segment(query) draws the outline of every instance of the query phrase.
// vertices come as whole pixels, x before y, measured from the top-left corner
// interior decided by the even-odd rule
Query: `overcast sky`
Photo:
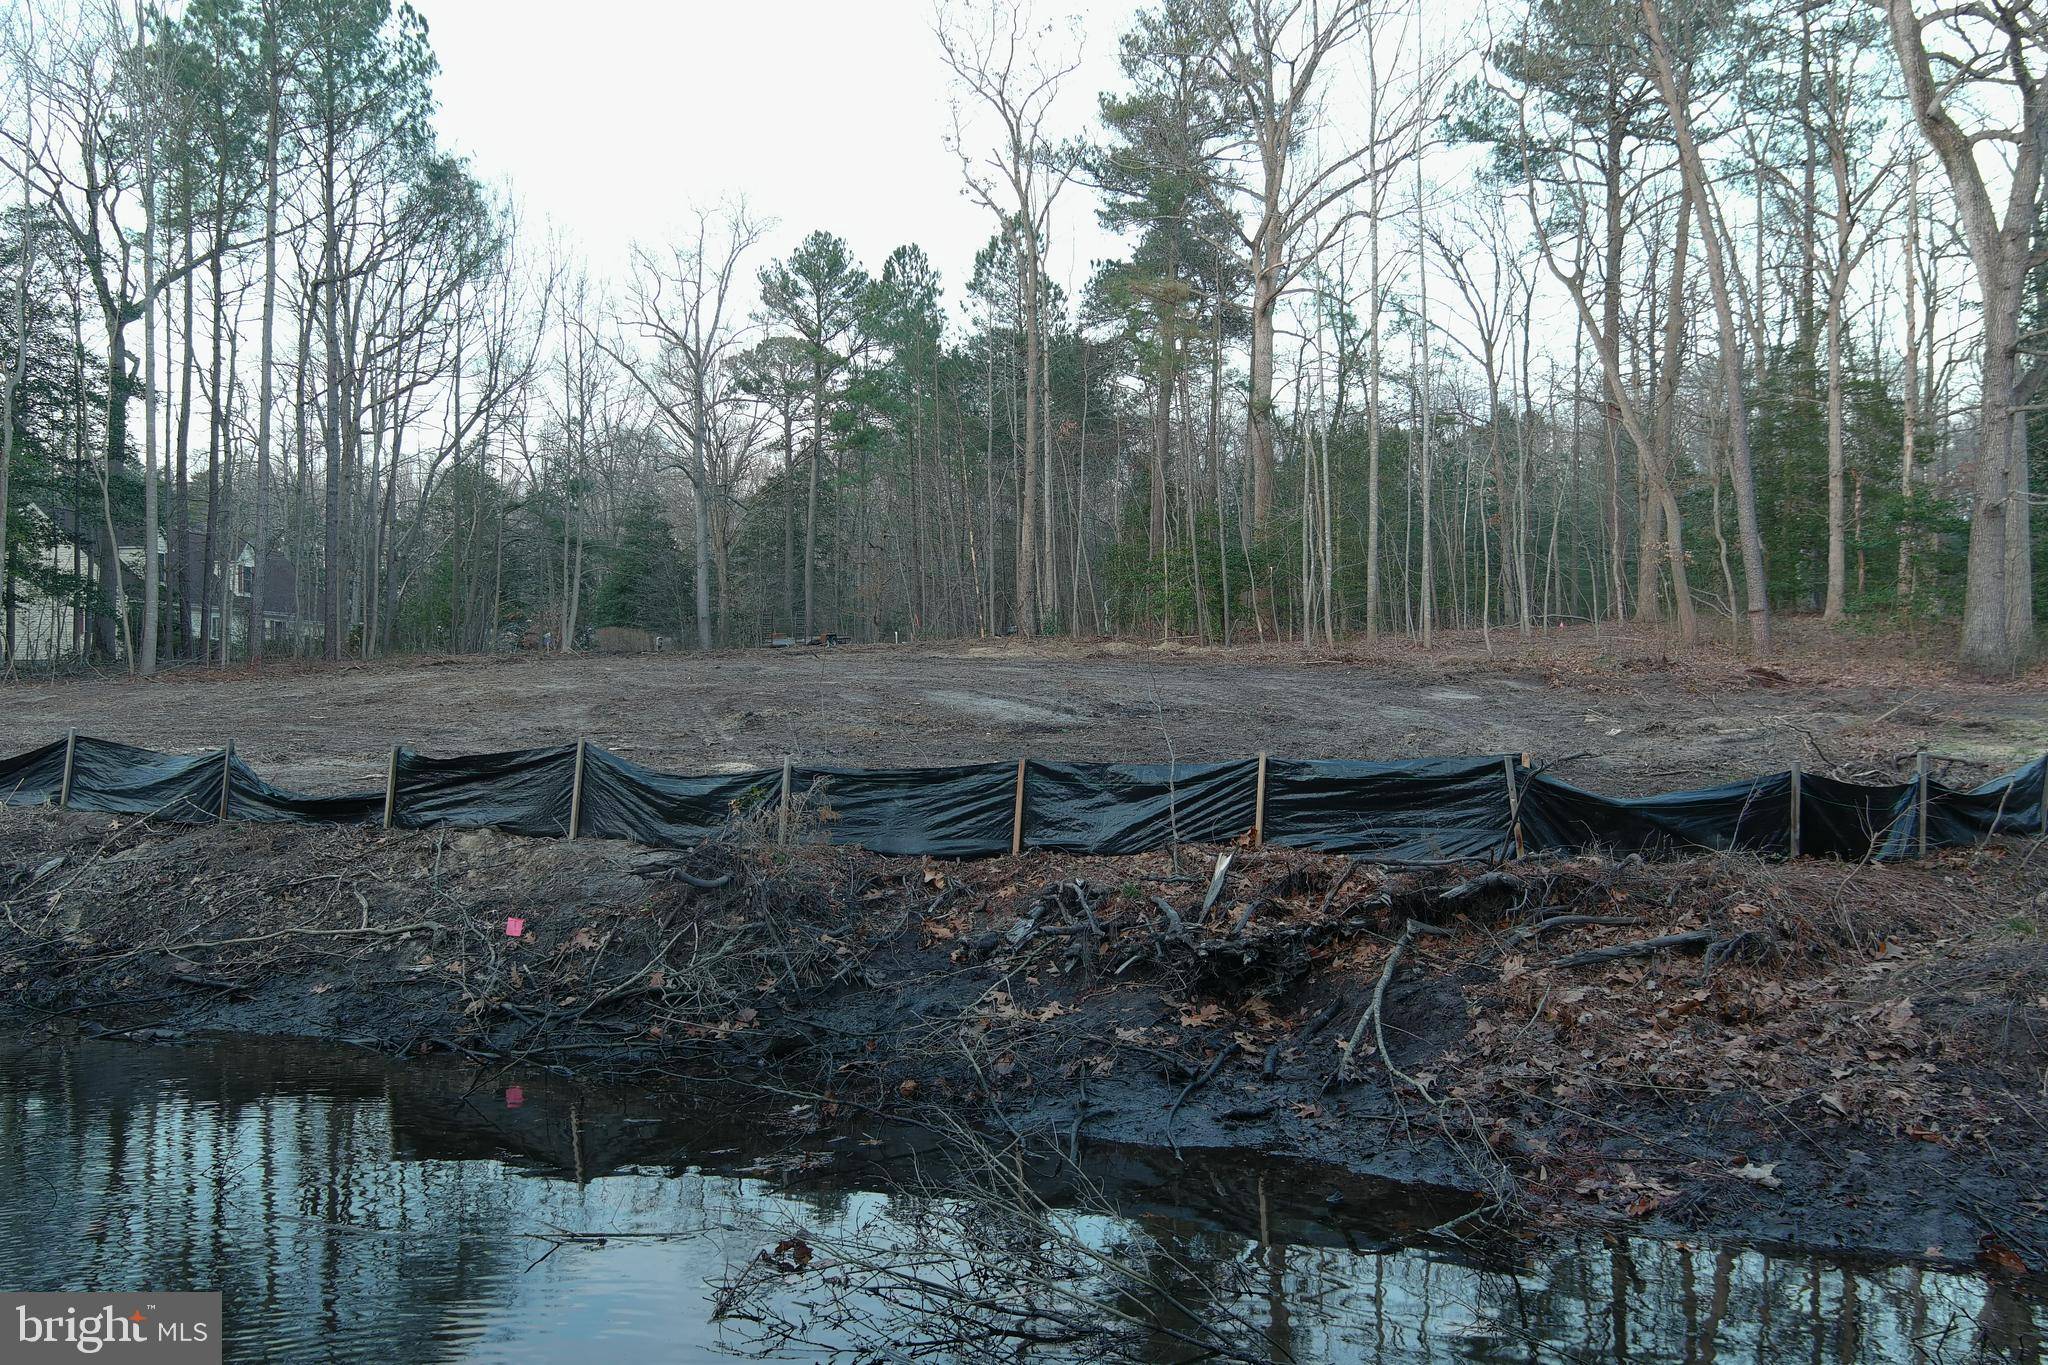
[[[779,226],[756,266],[818,227],[841,234],[872,272],[897,245],[915,241],[934,258],[956,307],[977,250],[995,229],[991,215],[962,195],[959,162],[943,141],[951,123],[949,78],[931,33],[931,0],[587,0],[567,8],[557,0],[413,0],[427,21],[442,70],[438,85],[443,133],[487,181],[508,183],[537,231],[549,218],[581,243],[599,274],[617,272],[634,238],[657,240],[694,204],[737,193]],[[1116,82],[1115,38],[1134,6],[1127,0],[1095,0],[1085,6],[1086,64],[1067,83],[1061,134],[1091,126],[1096,94]],[[1075,287],[1112,244],[1095,226],[1093,197],[1070,186],[1050,264],[1062,282]],[[1070,0],[1041,9],[1048,16],[1083,7]]]

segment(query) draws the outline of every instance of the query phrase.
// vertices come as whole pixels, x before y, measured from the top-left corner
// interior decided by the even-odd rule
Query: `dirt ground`
[[[2014,839],[1896,867],[1703,856],[1662,863],[1575,858],[1459,868],[1385,869],[1298,852],[1240,847],[1218,881],[1210,848],[1101,860],[1042,853],[964,863],[887,859],[824,845],[779,852],[742,831],[686,854],[492,834],[253,825],[171,827],[73,812],[0,810],[0,1026],[145,1038],[215,1031],[342,1041],[388,1054],[466,1059],[484,1086],[509,1067],[544,1065],[664,1087],[707,1075],[759,1084],[820,1132],[950,1115],[1055,1151],[1085,1141],[1274,1154],[1474,1195],[1507,1221],[1630,1226],[1957,1264],[2031,1278],[2047,1271],[2048,848]]]
[[[63,735],[67,728],[158,749],[198,752],[232,738],[243,756],[276,782],[315,791],[378,785],[392,743],[439,755],[528,747],[582,736],[667,771],[700,772],[801,761],[878,767],[1033,757],[1133,761],[1240,757],[1260,750],[1300,757],[1400,758],[1525,751],[1566,778],[1622,795],[1782,769],[1795,757],[1809,770],[1865,780],[1903,776],[1921,745],[1943,758],[1936,775],[1961,780],[2005,769],[2048,749],[2048,667],[2005,685],[1967,681],[1905,639],[1828,635],[1812,622],[1785,622],[1781,652],[1766,668],[1721,647],[1680,651],[1650,632],[1582,629],[1524,644],[1510,634],[1452,637],[1430,653],[1402,642],[1314,651],[1291,645],[1222,650],[1129,641],[985,642],[645,656],[466,656],[338,665],[274,663],[265,674],[180,667],[151,680],[22,678],[0,685],[0,747],[15,752]]]

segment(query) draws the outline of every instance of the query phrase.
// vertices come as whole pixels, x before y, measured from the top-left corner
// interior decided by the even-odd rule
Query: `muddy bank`
[[[479,834],[233,826],[181,829],[51,811],[0,811],[0,1004],[13,1027],[145,1038],[207,1030],[342,1040],[399,1058],[438,1054],[474,1066],[480,1086],[504,1069],[544,1067],[644,1084],[720,1075],[779,1095],[789,1122],[827,1133],[880,1120],[964,1124],[1047,1148],[1100,1140],[1160,1149],[1245,1149],[1468,1192],[1505,1219],[1723,1236],[2038,1274],[2048,1263],[2048,1097],[2048,855],[2021,842],[1889,868],[1704,858],[1655,865],[1581,860],[1390,871],[1312,855],[1240,848],[1101,860],[1045,855],[958,865],[895,860],[817,846],[778,855],[748,831],[686,855]]]

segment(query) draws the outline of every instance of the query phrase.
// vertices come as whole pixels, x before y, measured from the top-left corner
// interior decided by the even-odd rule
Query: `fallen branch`
[[[1327,914],[1336,896],[1348,882],[1359,866],[1360,860],[1356,855],[1350,855],[1341,871],[1330,883],[1319,908],[1319,916]]]
[[[1171,1147],[1177,1158],[1180,1153],[1177,1141],[1173,1134],[1173,1124],[1178,1111],[1190,1094],[1209,1082],[1223,1067],[1236,1052],[1237,1043],[1227,1040],[1218,1054],[1202,1072],[1188,1082],[1176,1098],[1169,1110],[1166,1120],[1166,1127]]]
[[[1640,918],[1629,916],[1607,916],[1583,914],[1563,914],[1553,916],[1516,930],[1508,936],[1511,942],[1519,943],[1556,929],[1587,926],[1616,927],[1638,926],[1643,922]]]
[[[1648,939],[1589,950],[1558,959],[1553,965],[1559,967],[1576,967],[1653,954],[1666,949],[1693,948],[1705,949],[1713,940],[1712,934],[1704,929],[1660,936]]]
[[[1454,902],[1472,897],[1489,891],[1503,891],[1511,894],[1521,892],[1525,884],[1523,878],[1511,873],[1496,870],[1483,873],[1440,893],[1437,898],[1441,902]]]
[[[1385,995],[1406,949],[1420,932],[1448,936],[1448,930],[1411,918],[1404,925],[1387,958],[1369,1003],[1344,1046],[1334,1078],[1336,1083],[1342,1084],[1349,1080],[1352,1058],[1368,1024],[1373,1027],[1376,1048],[1383,1063],[1393,1081],[1405,1081],[1428,1098],[1427,1088],[1399,1070],[1388,1053],[1383,1024],[1383,1012]]]

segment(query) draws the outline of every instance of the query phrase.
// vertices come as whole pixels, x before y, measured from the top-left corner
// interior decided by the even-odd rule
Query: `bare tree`
[[[29,294],[35,255],[35,234],[31,188],[27,176],[20,180],[18,267],[12,308],[15,353],[0,375],[0,591],[4,591],[8,576],[8,525],[12,507],[10,483],[20,399],[26,378],[29,349]],[[32,97],[23,90],[21,102],[24,141],[34,144]],[[12,667],[11,632],[0,633],[0,673]]]
[[[1654,73],[1672,121],[1682,180],[1699,224],[1703,254],[1717,314],[1722,378],[1728,396],[1727,437],[1744,575],[1751,648],[1759,655],[1768,655],[1771,647],[1770,613],[1749,438],[1742,354],[1725,248],[1727,237],[1693,131],[1691,93],[1663,32],[1656,0],[1641,0]]]
[[[1916,122],[1944,167],[1958,206],[1981,296],[1983,333],[1979,427],[1961,648],[1962,663],[1989,674],[2010,674],[2031,649],[2034,640],[2026,415],[2048,377],[2040,331],[2021,331],[2027,278],[2048,258],[2048,231],[2044,231],[2044,155],[2048,155],[2048,16],[2035,4],[1965,0],[1921,15],[1910,0],[1885,0],[1886,16]],[[2003,180],[2003,214],[1993,198]]]
[[[695,605],[699,648],[713,646],[712,579],[712,507],[724,492],[713,483],[710,450],[718,408],[742,397],[731,364],[745,350],[750,335],[734,295],[743,257],[760,239],[768,226],[752,217],[743,202],[718,209],[699,209],[683,241],[663,248],[635,246],[628,301],[619,319],[622,326],[652,345],[653,355],[642,355],[619,340],[597,336],[597,343],[647,395],[685,443],[688,454],[683,470],[693,491],[695,542]]]
[[[1055,25],[1037,23],[1028,0],[957,0],[940,6],[933,25],[943,58],[961,89],[998,121],[998,135],[986,153],[971,149],[965,109],[955,102],[950,145],[960,159],[968,193],[997,217],[1016,249],[1019,266],[1025,351],[1022,474],[1019,493],[1015,601],[1016,629],[1032,635],[1038,630],[1037,549],[1033,530],[1042,491],[1050,518],[1050,489],[1041,490],[1037,465],[1043,405],[1044,252],[1053,205],[1069,177],[1070,160],[1060,155],[1047,125],[1062,82],[1079,66],[1078,43],[1071,27],[1063,41]],[[1043,458],[1050,470],[1050,433]]]
[[[1663,477],[1665,441],[1652,428],[1657,414],[1645,415],[1620,366],[1619,311],[1621,251],[1615,193],[1607,194],[1609,235],[1600,290],[1603,306],[1597,314],[1593,305],[1595,282],[1588,277],[1589,242],[1581,236],[1576,253],[1567,262],[1552,232],[1552,218],[1581,215],[1586,207],[1581,189],[1556,173],[1540,173],[1527,96],[1516,98],[1517,151],[1521,159],[1526,202],[1538,251],[1551,275],[1563,285],[1574,306],[1582,332],[1591,339],[1600,368],[1607,424],[1624,432],[1637,455],[1638,466],[1667,531],[1661,540],[1673,575],[1674,596],[1682,598],[1680,625],[1685,633],[1690,591],[1685,569],[1678,510],[1667,479]],[[1689,249],[1690,197],[1684,195],[1673,260],[1673,298],[1683,297],[1683,265]],[[1600,173],[1609,188],[1620,184],[1612,154],[1601,156]],[[1679,337],[1667,336],[1666,382],[1675,384],[1676,368],[1669,360]],[[1620,609],[1621,575],[1618,567],[1612,571],[1617,615]],[[1646,575],[1640,573],[1639,602],[1654,589]],[[1682,315],[1675,307],[1667,313],[1667,326],[1675,326]],[[1555,200],[1563,200],[1568,207],[1553,214]],[[1618,515],[1608,524],[1619,539]]]
[[[1250,260],[1252,283],[1248,431],[1252,525],[1263,528],[1271,514],[1275,465],[1274,377],[1275,315],[1280,296],[1341,232],[1348,215],[1327,212],[1364,186],[1393,172],[1401,157],[1393,150],[1410,141],[1434,113],[1434,96],[1450,66],[1416,71],[1412,105],[1401,109],[1375,103],[1373,123],[1362,133],[1341,137],[1325,109],[1333,58],[1362,34],[1368,39],[1396,10],[1383,0],[1242,0],[1214,59],[1244,121],[1242,150],[1253,209],[1240,229]]]
[[[98,306],[105,335],[106,430],[102,473],[104,537],[99,546],[100,574],[109,609],[100,615],[100,649],[114,654],[118,631],[129,630],[122,571],[108,488],[112,470],[125,458],[130,377],[125,339],[129,325],[152,300],[135,296],[133,245],[119,218],[133,188],[134,173],[117,134],[125,113],[121,55],[126,39],[122,17],[106,6],[88,6],[71,26],[43,14],[39,23],[10,27],[7,57],[44,116],[40,125],[0,126],[6,152],[6,170],[26,182],[83,262],[86,287]],[[135,651],[127,649],[127,667],[135,668]]]

